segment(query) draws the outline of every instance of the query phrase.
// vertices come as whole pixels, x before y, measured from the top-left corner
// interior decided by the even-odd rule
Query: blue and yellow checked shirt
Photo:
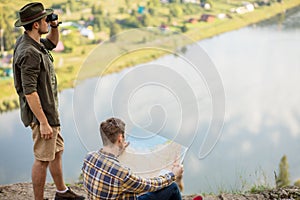
[[[82,168],[83,174],[83,182],[84,186],[88,193],[88,199],[108,199],[131,200],[136,200],[138,195],[147,192],[151,192],[156,191],[165,187],[171,184],[175,179],[175,175],[171,172],[162,176],[146,179],[135,175],[128,169],[122,166],[114,155],[107,153],[102,150],[97,151],[88,153],[86,157]]]

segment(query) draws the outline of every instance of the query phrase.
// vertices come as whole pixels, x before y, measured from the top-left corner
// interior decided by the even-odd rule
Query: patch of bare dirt
[[[32,183],[15,183],[17,184],[4,185],[0,185],[0,200],[33,200],[34,198],[32,186]],[[45,187],[44,194],[44,198],[49,200],[54,199],[56,188],[54,184],[48,183],[47,183]],[[79,194],[86,196],[84,188],[76,185],[72,185],[71,188],[73,191]]]

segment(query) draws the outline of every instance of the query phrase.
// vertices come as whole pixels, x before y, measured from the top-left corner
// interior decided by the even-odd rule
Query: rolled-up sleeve
[[[52,50],[56,47],[56,45],[52,43],[49,39],[46,38],[42,38],[40,41],[43,43],[46,49],[51,51]]]
[[[21,67],[21,77],[23,90],[25,95],[27,95],[37,91],[38,78],[40,73],[40,66],[41,58],[38,56],[40,55],[33,52],[27,51],[22,57],[20,65]]]

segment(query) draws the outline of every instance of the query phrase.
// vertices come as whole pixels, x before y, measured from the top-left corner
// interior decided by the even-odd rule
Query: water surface
[[[213,150],[205,159],[198,159],[198,153],[206,132],[212,112],[209,92],[203,80],[197,79],[191,74],[185,74],[195,93],[199,110],[200,128],[193,144],[187,154],[184,162],[185,170],[185,193],[208,192],[217,192],[221,190],[233,190],[246,189],[254,184],[263,184],[274,185],[274,171],[278,171],[278,165],[282,155],[287,155],[292,183],[300,177],[300,109],[298,103],[300,99],[299,87],[300,83],[300,11],[296,9],[290,14],[284,18],[280,17],[274,18],[265,22],[198,42],[201,47],[205,50],[217,68],[222,79],[226,96],[226,113],[222,136]],[[117,74],[109,75],[101,79],[101,85],[98,78],[87,80],[77,87],[75,91],[85,91],[80,99],[74,99],[74,89],[63,90],[60,95],[60,109],[62,125],[62,133],[65,139],[64,166],[64,173],[67,181],[71,182],[78,179],[83,158],[87,151],[100,148],[100,139],[97,125],[91,119],[95,118],[100,121],[116,113],[111,110],[109,97],[113,97],[112,91],[116,84],[129,73],[133,73],[140,65],[135,68],[127,69]],[[154,124],[164,120],[167,115],[169,120],[164,124],[165,136],[178,130],[180,117],[180,106],[173,95],[165,88],[153,85],[146,89],[138,91],[131,97],[129,106],[132,118],[140,127],[128,126],[133,146],[137,148],[142,147],[149,148],[165,141],[152,136],[152,132],[142,131],[155,119]],[[33,161],[31,133],[29,129],[25,129],[21,123],[18,110],[0,115],[0,155],[1,159],[0,168],[0,184],[30,181],[31,166]],[[185,62],[179,57],[168,55],[148,64],[172,66],[184,75]],[[197,54],[194,50],[194,45],[189,45],[186,54]],[[95,98],[95,105],[88,105],[90,94]],[[88,89],[96,85],[100,86],[91,93]],[[124,84],[123,92],[130,85],[130,81]],[[144,142],[136,139],[142,137]],[[154,125],[151,130],[157,130]],[[182,126],[189,127],[189,123]],[[159,127],[163,124],[155,124]]]

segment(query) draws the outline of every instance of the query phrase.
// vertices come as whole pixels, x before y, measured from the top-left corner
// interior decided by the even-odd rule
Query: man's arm
[[[56,27],[54,26],[58,26],[55,28],[51,27],[50,30],[49,34],[45,37],[48,39],[56,46],[58,44],[59,38],[58,22],[57,19],[56,21],[52,21],[51,20],[50,25]]]
[[[166,174],[163,176],[161,176],[153,178],[148,178],[148,179],[137,176],[133,174],[129,174],[128,177],[125,178],[123,187],[126,192],[134,193],[138,194],[146,192],[153,192],[161,189],[168,186],[169,185],[175,180],[175,176],[172,172],[167,174]]]
[[[51,127],[49,124],[45,114],[42,108],[39,96],[37,92],[33,92],[33,93],[26,95],[25,96],[28,103],[31,109],[35,116],[38,120],[40,124],[40,127],[41,137],[47,139],[51,139],[53,136],[53,132]]]
[[[138,194],[146,192],[153,192],[161,189],[168,186],[177,179],[176,178],[176,177],[182,175],[183,171],[183,167],[178,165],[174,165],[172,169],[172,172],[166,173],[165,175],[153,178],[148,178],[148,179],[137,176],[129,172],[127,177],[125,178],[124,183],[124,187],[126,192],[136,193]]]

